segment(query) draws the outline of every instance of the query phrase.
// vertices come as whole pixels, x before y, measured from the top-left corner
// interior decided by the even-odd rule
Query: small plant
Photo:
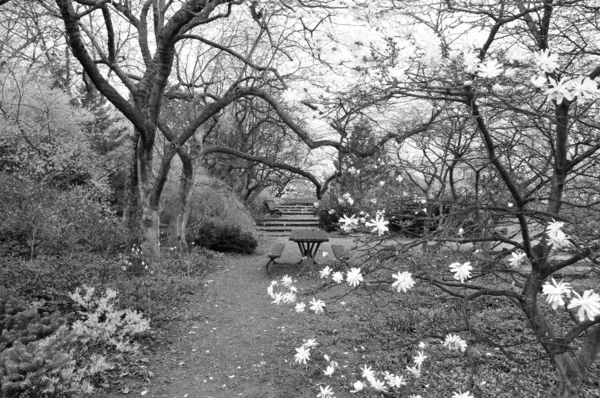
[[[222,252],[232,252],[246,254],[250,254],[254,252],[258,244],[257,241],[251,233],[242,231],[240,227],[229,225],[217,225],[212,222],[208,222],[201,225],[195,232],[195,236],[193,241],[196,246],[201,246],[211,250]]]

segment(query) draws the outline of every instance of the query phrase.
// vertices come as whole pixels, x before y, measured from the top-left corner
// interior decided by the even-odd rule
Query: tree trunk
[[[571,354],[567,352],[558,355],[554,355],[553,358],[554,363],[560,378],[558,387],[556,391],[556,398],[579,398],[579,390],[580,370]]]
[[[125,202],[123,212],[123,224],[128,231],[129,235],[129,245],[137,244],[140,240],[139,232],[140,218],[141,212],[139,206],[138,175],[138,147],[140,135],[140,131],[138,129],[134,129],[134,134],[132,138],[130,153],[130,163],[126,183]]]

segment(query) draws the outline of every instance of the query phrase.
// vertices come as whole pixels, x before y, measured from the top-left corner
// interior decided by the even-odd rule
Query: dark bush
[[[321,228],[327,232],[331,232],[338,229],[339,216],[337,213],[324,210],[320,210],[318,214],[319,216],[319,224],[320,228]]]
[[[250,254],[254,252],[258,244],[257,241],[251,233],[242,231],[240,227],[229,225],[218,225],[212,222],[207,222],[202,224],[199,228],[192,232],[192,241],[196,246],[200,246],[214,251],[223,252],[230,252],[246,254]]]

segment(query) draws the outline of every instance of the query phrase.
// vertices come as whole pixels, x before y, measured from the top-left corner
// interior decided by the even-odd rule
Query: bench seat
[[[346,260],[350,258],[350,256],[348,252],[344,246],[342,245],[331,245],[331,248],[335,257],[339,260]]]
[[[268,275],[270,275],[269,270],[268,268],[271,263],[276,263],[275,260],[276,259],[281,257],[283,252],[285,248],[285,244],[281,243],[277,243],[272,246],[267,255],[267,256],[270,260],[269,261],[266,265],[266,270]]]

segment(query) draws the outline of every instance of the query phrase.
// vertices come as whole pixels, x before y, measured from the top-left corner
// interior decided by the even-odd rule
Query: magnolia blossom
[[[572,308],[580,307],[577,313],[580,321],[583,322],[587,316],[590,321],[594,321],[595,317],[600,316],[600,296],[592,290],[586,290],[583,295],[583,297],[578,294],[579,293],[573,292],[576,297],[572,298],[570,303],[567,308],[571,309]]]
[[[392,275],[392,277],[397,280],[392,284],[392,287],[396,287],[398,292],[405,292],[410,289],[414,286],[415,282],[412,276],[409,272],[399,272],[396,274]]]
[[[330,376],[334,373],[335,369],[336,368],[332,365],[328,365],[328,367],[324,371],[324,375],[326,376]]]
[[[459,392],[455,392],[452,397],[453,398],[474,398],[474,396],[468,391],[464,393],[461,393],[459,389]]]
[[[384,378],[387,382],[390,387],[397,388],[407,384],[405,381],[404,377],[397,375],[392,374],[386,371],[385,374]]]
[[[547,73],[552,73],[558,66],[558,55],[554,54],[550,55],[550,49],[544,49],[546,50],[541,50],[539,54],[535,54],[536,63],[539,68],[543,71]]]
[[[509,260],[509,264],[513,267],[518,267],[527,256],[525,252],[520,251],[516,251],[518,252],[514,252],[510,255],[513,257]]]
[[[371,387],[377,391],[381,391],[386,392],[387,390],[387,388],[384,381],[378,380],[374,378],[370,378],[372,379],[368,379],[369,383],[370,383]]]
[[[296,300],[296,295],[292,292],[288,292],[283,295],[283,302],[286,303],[294,303]]]
[[[562,281],[557,283],[552,277],[551,282],[553,283],[547,282],[543,285],[542,294],[548,296],[547,301],[552,307],[555,311],[559,306],[564,306],[565,303],[563,299],[563,295],[570,297],[572,292],[570,284]]]
[[[364,387],[364,383],[360,381],[357,381],[353,384],[354,390],[351,390],[352,393],[361,391]]]
[[[320,387],[320,392],[317,396],[317,398],[322,398],[333,397],[334,391],[328,386],[324,387]]]
[[[445,339],[443,346],[448,348],[450,350],[455,350],[463,352],[467,349],[467,344],[460,336],[452,334],[448,334]]]
[[[363,368],[360,369],[364,372],[362,372],[362,377],[367,379],[368,380],[373,379],[375,376],[375,374],[371,367],[365,364]]]
[[[286,275],[284,275],[281,281],[285,287],[289,287],[293,282],[292,278],[290,276]]]
[[[296,312],[300,313],[304,312],[305,308],[305,303],[298,303],[297,305],[296,303],[295,310]]]
[[[478,70],[479,59],[476,53],[472,52],[466,49],[463,53],[464,62],[465,68],[465,72],[472,74],[476,73]]]
[[[551,100],[555,100],[557,104],[561,104],[564,98],[565,99],[570,101],[574,98],[570,91],[570,83],[566,82],[566,78],[562,78],[557,82],[554,78],[548,77],[551,87],[546,90],[545,93],[549,98]]]
[[[470,271],[474,270],[469,261],[463,264],[456,262],[449,265],[450,269],[454,274],[454,279],[458,280],[462,283],[471,276]]]
[[[537,76],[532,76],[530,79],[531,83],[537,88],[541,88],[546,85],[547,80],[545,76],[539,75]]]
[[[504,72],[504,76],[507,78],[512,79],[516,74],[516,70],[514,69],[508,69]]]
[[[320,278],[324,278],[330,275],[331,271],[332,271],[330,267],[328,266],[324,267],[319,273],[320,274]]]
[[[295,362],[301,364],[306,364],[306,360],[310,360],[310,349],[306,348],[305,346],[301,346],[301,347],[295,349],[297,353],[295,355]]]
[[[383,235],[385,232],[389,230],[387,226],[390,223],[387,221],[385,221],[381,215],[377,215],[375,219],[371,219],[371,222],[366,222],[365,225],[367,227],[374,227],[372,231],[370,232],[374,232],[377,231],[379,236]]]
[[[354,227],[358,225],[358,219],[353,215],[350,217],[348,217],[345,215],[338,220],[342,223],[343,223],[342,228],[344,231],[348,232]]]
[[[413,358],[416,365],[420,368],[422,365],[422,364],[427,357],[427,356],[424,355],[423,351],[419,351],[417,356],[416,356]]]
[[[419,378],[421,374],[421,371],[419,367],[415,365],[416,366],[411,367],[407,365],[406,368],[411,374],[417,378]]]
[[[580,76],[570,82],[571,94],[579,100],[584,101],[590,100],[591,101],[595,100],[600,95],[600,91],[596,82],[588,77]]]
[[[339,271],[335,272],[334,272],[332,276],[333,281],[339,284],[339,283],[343,282],[344,278],[343,273]]]
[[[564,222],[560,222],[553,220],[551,221],[546,228],[546,232],[548,236],[548,244],[557,247],[555,248],[569,247],[571,244],[568,238],[569,238],[562,230],[563,225],[564,227]]]
[[[323,308],[327,305],[321,299],[317,300],[318,299],[314,298],[313,299],[310,303],[310,310],[314,311],[317,314],[323,312]]]
[[[347,272],[347,274],[346,279],[349,285],[353,287],[357,286],[363,281],[363,277],[360,272],[360,268],[351,268],[351,270]]]
[[[278,305],[282,303],[284,298],[284,294],[279,292],[277,293],[276,293],[272,296],[274,299],[275,300],[271,302]]]
[[[495,60],[491,59],[479,65],[479,76],[485,78],[494,78],[502,74],[503,70],[500,64]]]

